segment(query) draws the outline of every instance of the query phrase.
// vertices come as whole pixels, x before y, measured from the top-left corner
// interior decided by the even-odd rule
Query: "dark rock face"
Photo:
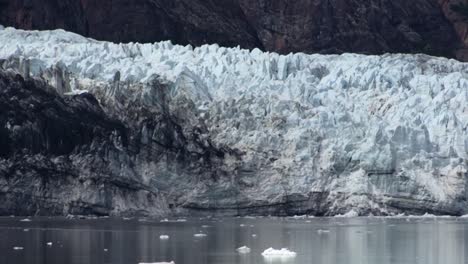
[[[372,54],[378,54],[386,52],[401,52],[410,53],[417,52],[454,57],[463,44],[452,25],[445,17],[437,0],[391,1],[367,0],[339,0],[329,1],[319,0],[279,1],[253,0],[135,0],[119,0],[115,1],[105,0],[58,1],[54,0],[16,0],[10,1],[0,0],[0,24],[28,29],[48,29],[61,28],[94,38],[118,42],[151,42],[168,39],[180,44],[200,45],[206,43],[217,43],[223,46],[234,46],[239,45],[244,48],[258,48],[282,53],[295,52],[310,52],[331,53],[354,52]]]
[[[90,93],[75,95],[61,95],[56,88],[45,83],[44,79],[24,78],[17,73],[0,71],[0,215],[65,215],[69,214],[88,215],[146,215],[159,216],[171,214],[169,207],[179,206],[176,195],[169,197],[159,189],[174,183],[165,181],[164,176],[175,174],[185,181],[178,183],[190,185],[192,181],[214,182],[227,172],[222,170],[221,165],[225,155],[237,155],[233,149],[215,147],[206,136],[206,128],[199,124],[190,124],[177,116],[177,111],[187,112],[188,106],[179,110],[169,109],[164,95],[165,87],[155,80],[146,91],[150,96],[147,103],[154,107],[146,107],[145,103],[131,99],[121,94],[117,79],[111,95],[103,94],[100,102]],[[154,108],[155,103],[161,107]]]

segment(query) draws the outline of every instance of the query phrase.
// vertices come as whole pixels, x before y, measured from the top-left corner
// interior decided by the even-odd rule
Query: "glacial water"
[[[137,264],[141,262],[166,262],[173,261],[177,264],[245,264],[280,263],[294,264],[384,264],[388,263],[403,264],[449,264],[468,263],[468,219],[460,218],[274,218],[178,219],[171,219],[167,222],[145,219],[118,219],[106,218],[92,219],[30,218],[30,222],[23,218],[3,217],[0,221],[0,264]],[[286,248],[297,253],[295,257],[264,258],[262,252],[271,247],[278,249]],[[250,253],[240,253],[235,250],[243,246],[250,248]],[[206,234],[206,236],[195,236],[195,234]]]

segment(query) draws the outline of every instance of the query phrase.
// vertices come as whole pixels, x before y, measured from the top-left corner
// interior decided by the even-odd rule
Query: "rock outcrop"
[[[26,29],[53,29],[60,28],[98,39],[116,42],[151,42],[165,40],[170,40],[178,44],[191,44],[197,46],[208,43],[216,43],[222,46],[238,46],[251,49],[256,47],[266,51],[274,51],[286,54],[290,52],[323,53],[333,53],[354,52],[368,54],[380,54],[388,52],[411,53],[425,53],[433,55],[455,57],[458,53],[459,59],[466,59],[460,49],[466,46],[466,23],[447,13],[449,8],[445,0],[440,0],[443,9],[436,0],[395,0],[391,1],[369,0],[295,0],[137,0],[60,0],[0,0],[0,24]],[[443,10],[448,14],[449,21],[445,18]]]
[[[97,41],[61,30],[40,32],[6,29],[0,30],[0,63],[4,69],[30,75],[22,78],[3,73],[1,77],[0,116],[1,139],[0,168],[0,213],[47,214],[85,213],[166,215],[171,214],[195,215],[200,214],[240,215],[253,214],[292,215],[296,214],[335,215],[351,211],[363,215],[405,213],[467,214],[468,176],[468,68],[466,63],[423,55],[396,55],[370,56],[352,54],[334,55],[277,54],[208,45],[196,48],[164,42],[149,44],[117,44]]]

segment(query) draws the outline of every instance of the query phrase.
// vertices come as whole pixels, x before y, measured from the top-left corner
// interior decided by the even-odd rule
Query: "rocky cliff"
[[[349,212],[364,214],[422,213],[467,214],[468,176],[468,65],[457,61],[423,55],[396,55],[368,56],[351,54],[331,55],[277,54],[208,45],[196,48],[164,42],[149,44],[118,44],[97,41],[63,31],[26,31],[0,28],[0,64],[3,68],[0,80],[0,214],[105,214],[120,215],[219,214],[223,215],[268,214],[283,215],[300,214],[331,215]]]
[[[371,0],[299,0],[295,1],[283,0],[98,0],[68,0],[64,1],[50,0],[0,0],[0,24],[27,29],[52,29],[61,28],[101,40],[117,42],[151,42],[165,40],[170,40],[178,44],[191,44],[197,46],[207,43],[216,43],[222,46],[238,46],[251,49],[256,47],[263,50],[280,52],[333,53],[354,52],[368,54],[381,54],[386,52],[423,53],[466,59],[462,49],[467,47],[466,40],[466,21],[457,18],[450,10],[450,5],[459,0],[395,0],[391,1]]]

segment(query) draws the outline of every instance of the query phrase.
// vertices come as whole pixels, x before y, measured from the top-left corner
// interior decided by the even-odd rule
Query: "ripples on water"
[[[0,218],[0,264],[7,264],[137,264],[141,262],[173,261],[177,264],[245,264],[279,263],[283,264],[384,264],[388,263],[405,264],[430,264],[434,263],[447,264],[468,263],[468,219],[456,218],[403,218],[399,219],[381,218],[310,218],[302,219],[262,218],[256,219],[244,218],[210,219],[162,222],[158,220],[118,219],[101,219],[73,220],[61,218],[34,218],[31,222],[23,221],[19,218]],[[286,247],[298,254],[293,258],[265,259],[261,253],[269,247],[278,248]],[[245,245],[251,249],[250,253],[242,254],[235,249]],[[159,239],[166,234],[169,239]],[[196,234],[206,234],[206,236],[193,236]]]

